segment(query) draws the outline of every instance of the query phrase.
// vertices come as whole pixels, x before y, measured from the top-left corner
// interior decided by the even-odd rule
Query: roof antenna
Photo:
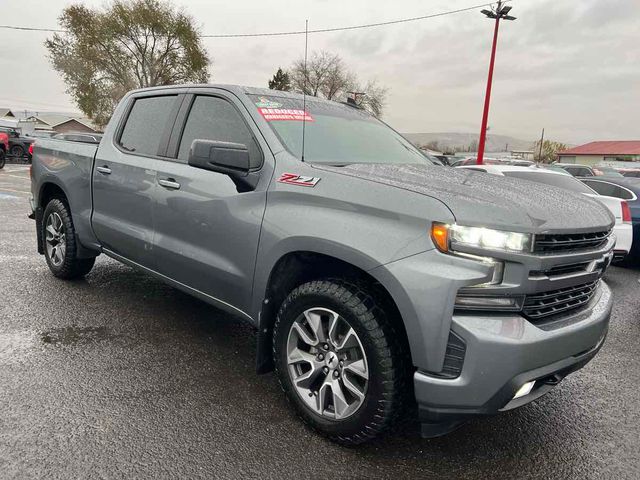
[[[303,96],[303,108],[302,119],[303,123],[302,130],[302,140],[301,161],[304,162],[305,140],[306,113],[306,94],[308,73],[307,68],[307,58],[308,36],[308,18],[305,22],[305,44],[304,67],[304,73]]]

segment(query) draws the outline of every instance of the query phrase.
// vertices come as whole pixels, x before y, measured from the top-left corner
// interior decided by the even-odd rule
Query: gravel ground
[[[417,424],[358,448],[342,448],[310,432],[290,411],[273,375],[256,376],[254,362],[256,344],[252,328],[220,311],[101,255],[93,271],[82,281],[62,282],[50,275],[43,258],[36,253],[34,222],[26,218],[28,207],[28,169],[8,164],[0,173],[0,465],[0,478],[298,478],[305,477],[382,478],[523,478],[640,479],[640,282],[640,269],[611,268],[606,277],[616,298],[609,336],[599,355],[587,367],[564,380],[554,391],[533,404],[498,416],[474,420],[445,438],[421,440]]]

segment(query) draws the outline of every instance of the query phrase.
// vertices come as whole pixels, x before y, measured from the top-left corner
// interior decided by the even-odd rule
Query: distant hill
[[[470,145],[473,141],[477,146],[478,134],[450,132],[445,132],[441,133],[408,133],[402,134],[415,144],[425,145],[434,141],[438,142],[439,149],[452,149],[458,151],[467,151]],[[487,134],[485,151],[490,152],[503,152],[509,150],[530,150],[535,141],[529,140],[524,140],[504,135]]]

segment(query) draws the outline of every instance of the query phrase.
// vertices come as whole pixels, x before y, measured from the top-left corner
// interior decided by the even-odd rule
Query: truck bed
[[[38,206],[42,204],[42,197],[50,195],[58,187],[64,191],[68,199],[73,220],[78,236],[83,244],[88,245],[95,243],[90,224],[92,208],[91,185],[91,174],[98,145],[54,139],[37,139],[34,148],[32,164],[33,173],[32,177],[33,209],[38,213]]]

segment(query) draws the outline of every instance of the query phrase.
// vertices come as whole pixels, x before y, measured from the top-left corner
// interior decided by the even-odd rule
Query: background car
[[[78,142],[85,143],[99,144],[102,138],[103,134],[94,133],[90,133],[71,132],[67,133],[60,133],[52,136],[51,138],[56,139]]]
[[[37,130],[39,131],[34,131],[26,135],[27,137],[36,138],[50,138],[58,133],[52,130]]]
[[[629,254],[630,260],[637,262],[640,261],[640,179],[632,178],[587,178],[581,179],[582,182],[600,194],[625,200],[629,206],[633,231],[633,243]]]
[[[553,166],[562,168],[573,176],[578,177],[592,177],[596,176],[617,177],[623,177],[623,175],[613,168],[605,165],[597,165],[592,167],[590,166],[579,164],[556,163],[553,164]]]
[[[617,238],[614,254],[614,260],[621,261],[628,255],[632,248],[634,233],[630,208],[626,199],[601,193],[594,189],[589,187],[579,180],[569,175],[546,169],[534,167],[525,167],[498,165],[477,165],[475,166],[465,166],[457,167],[471,170],[490,173],[507,177],[513,177],[546,184],[579,193],[594,198],[606,206],[615,217],[614,233]]]
[[[21,135],[19,131],[13,128],[4,127],[0,127],[0,131],[7,133],[9,138],[9,148],[8,155],[19,158],[27,156],[31,161],[31,158],[28,154],[29,145],[33,143],[34,139],[27,137]]]
[[[636,178],[640,178],[640,168],[617,168],[616,170],[625,177]]]
[[[483,158],[483,164],[492,165],[505,165],[526,166],[530,166],[535,163],[527,160],[517,159],[511,159]],[[454,161],[450,161],[450,166],[455,167],[467,165],[476,165],[477,157],[469,157]]]
[[[0,169],[4,167],[6,159],[6,152],[8,151],[9,147],[9,138],[7,133],[5,132],[0,131]]]

